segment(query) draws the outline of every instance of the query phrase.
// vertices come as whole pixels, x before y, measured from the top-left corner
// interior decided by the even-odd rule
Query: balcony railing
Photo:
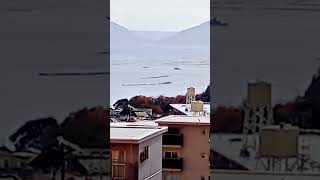
[[[112,165],[112,169],[111,176],[112,174],[112,179],[125,179],[126,177],[126,165],[124,164],[114,164]]]
[[[163,134],[163,145],[176,146],[183,146],[183,135],[181,134]]]
[[[118,159],[113,159],[111,163],[111,180],[123,180],[138,179],[138,162],[134,163],[125,163],[127,162],[116,160]]]
[[[163,169],[171,169],[182,170],[183,168],[183,159],[181,158],[174,159],[170,158],[163,158],[162,161],[162,165]]]

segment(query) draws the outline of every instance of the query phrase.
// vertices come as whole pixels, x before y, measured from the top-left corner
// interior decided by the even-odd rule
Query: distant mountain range
[[[200,46],[209,46],[210,44],[210,22],[208,21],[197,26],[181,31],[176,34],[175,35],[165,39],[162,39],[160,42],[164,44],[177,45],[181,45]]]
[[[116,49],[121,48],[128,47],[132,46],[133,48],[135,44],[140,44],[144,43],[143,39],[136,36],[126,28],[122,26],[112,22],[110,24],[110,44],[112,49]]]
[[[168,48],[168,46],[173,46],[177,47],[181,46],[186,47],[204,47],[209,48],[210,38],[210,25],[209,21],[199,25],[179,32],[145,31],[131,31],[124,27],[116,23],[112,22],[110,24],[110,34],[111,52],[120,52],[134,50],[136,51],[140,49],[151,48],[155,48],[161,49],[165,47]]]

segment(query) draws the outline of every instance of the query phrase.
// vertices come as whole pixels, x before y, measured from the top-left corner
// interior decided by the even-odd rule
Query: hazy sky
[[[131,30],[161,31],[177,31],[186,29],[200,24],[210,19],[210,0],[111,0],[110,5],[111,5],[110,9],[111,21],[122,25]]]

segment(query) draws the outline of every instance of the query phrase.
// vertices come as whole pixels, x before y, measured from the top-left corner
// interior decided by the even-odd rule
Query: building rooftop
[[[230,160],[231,160],[241,165],[247,169],[252,172],[265,172],[264,168],[260,166],[257,167],[257,163],[260,160],[255,157],[257,153],[259,144],[259,135],[235,134],[211,134],[210,138],[214,139],[214,143],[211,143],[211,150],[216,152]],[[319,153],[320,148],[316,145],[320,143],[320,136],[316,135],[299,135],[298,140],[299,147],[298,148],[299,154],[308,154],[310,158],[310,163],[311,161],[319,163],[320,161],[320,157]],[[248,149],[250,156],[245,158],[240,156],[240,151],[243,147],[245,143],[249,147],[253,147]],[[312,173],[312,168],[307,168],[303,173]],[[296,172],[300,172],[294,168],[290,173]],[[281,162],[283,168],[285,162]],[[310,148],[304,149],[307,145]],[[316,173],[320,174],[319,172],[314,172]]]
[[[136,126],[132,126],[131,124],[127,123],[112,123],[110,126],[110,143],[119,143],[138,144],[152,138],[160,135],[166,132],[167,132],[168,128],[167,127],[143,126],[144,125]]]
[[[186,104],[170,104],[170,106],[174,108],[184,114],[188,116],[194,116],[194,113],[189,110],[187,112],[186,109],[188,105]],[[208,103],[204,103],[203,108],[203,109],[205,113],[204,117],[205,116],[210,116],[210,104]]]
[[[195,125],[193,124],[202,125],[210,125],[210,117],[204,116],[196,116],[178,115],[172,115],[168,116],[165,117],[161,118],[160,118],[155,121],[156,123],[169,124],[186,124]]]
[[[156,121],[150,120],[140,120],[142,121],[130,122],[118,122],[110,123],[110,126],[113,127],[125,127],[123,126],[128,127],[151,127],[149,126],[153,127],[158,126],[158,123],[154,122]]]

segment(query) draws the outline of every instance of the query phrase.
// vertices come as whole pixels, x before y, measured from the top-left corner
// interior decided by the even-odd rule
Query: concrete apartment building
[[[163,134],[162,159],[163,176],[163,180],[206,180],[210,179],[210,168],[209,164],[210,146],[209,138],[210,130],[210,118],[205,116],[170,115],[156,120],[159,126],[167,126],[169,131]]]
[[[162,134],[167,132],[167,127],[147,126],[132,126],[128,123],[112,123],[110,129],[110,139],[111,161],[111,180],[120,180],[118,179],[127,180],[162,180]]]

